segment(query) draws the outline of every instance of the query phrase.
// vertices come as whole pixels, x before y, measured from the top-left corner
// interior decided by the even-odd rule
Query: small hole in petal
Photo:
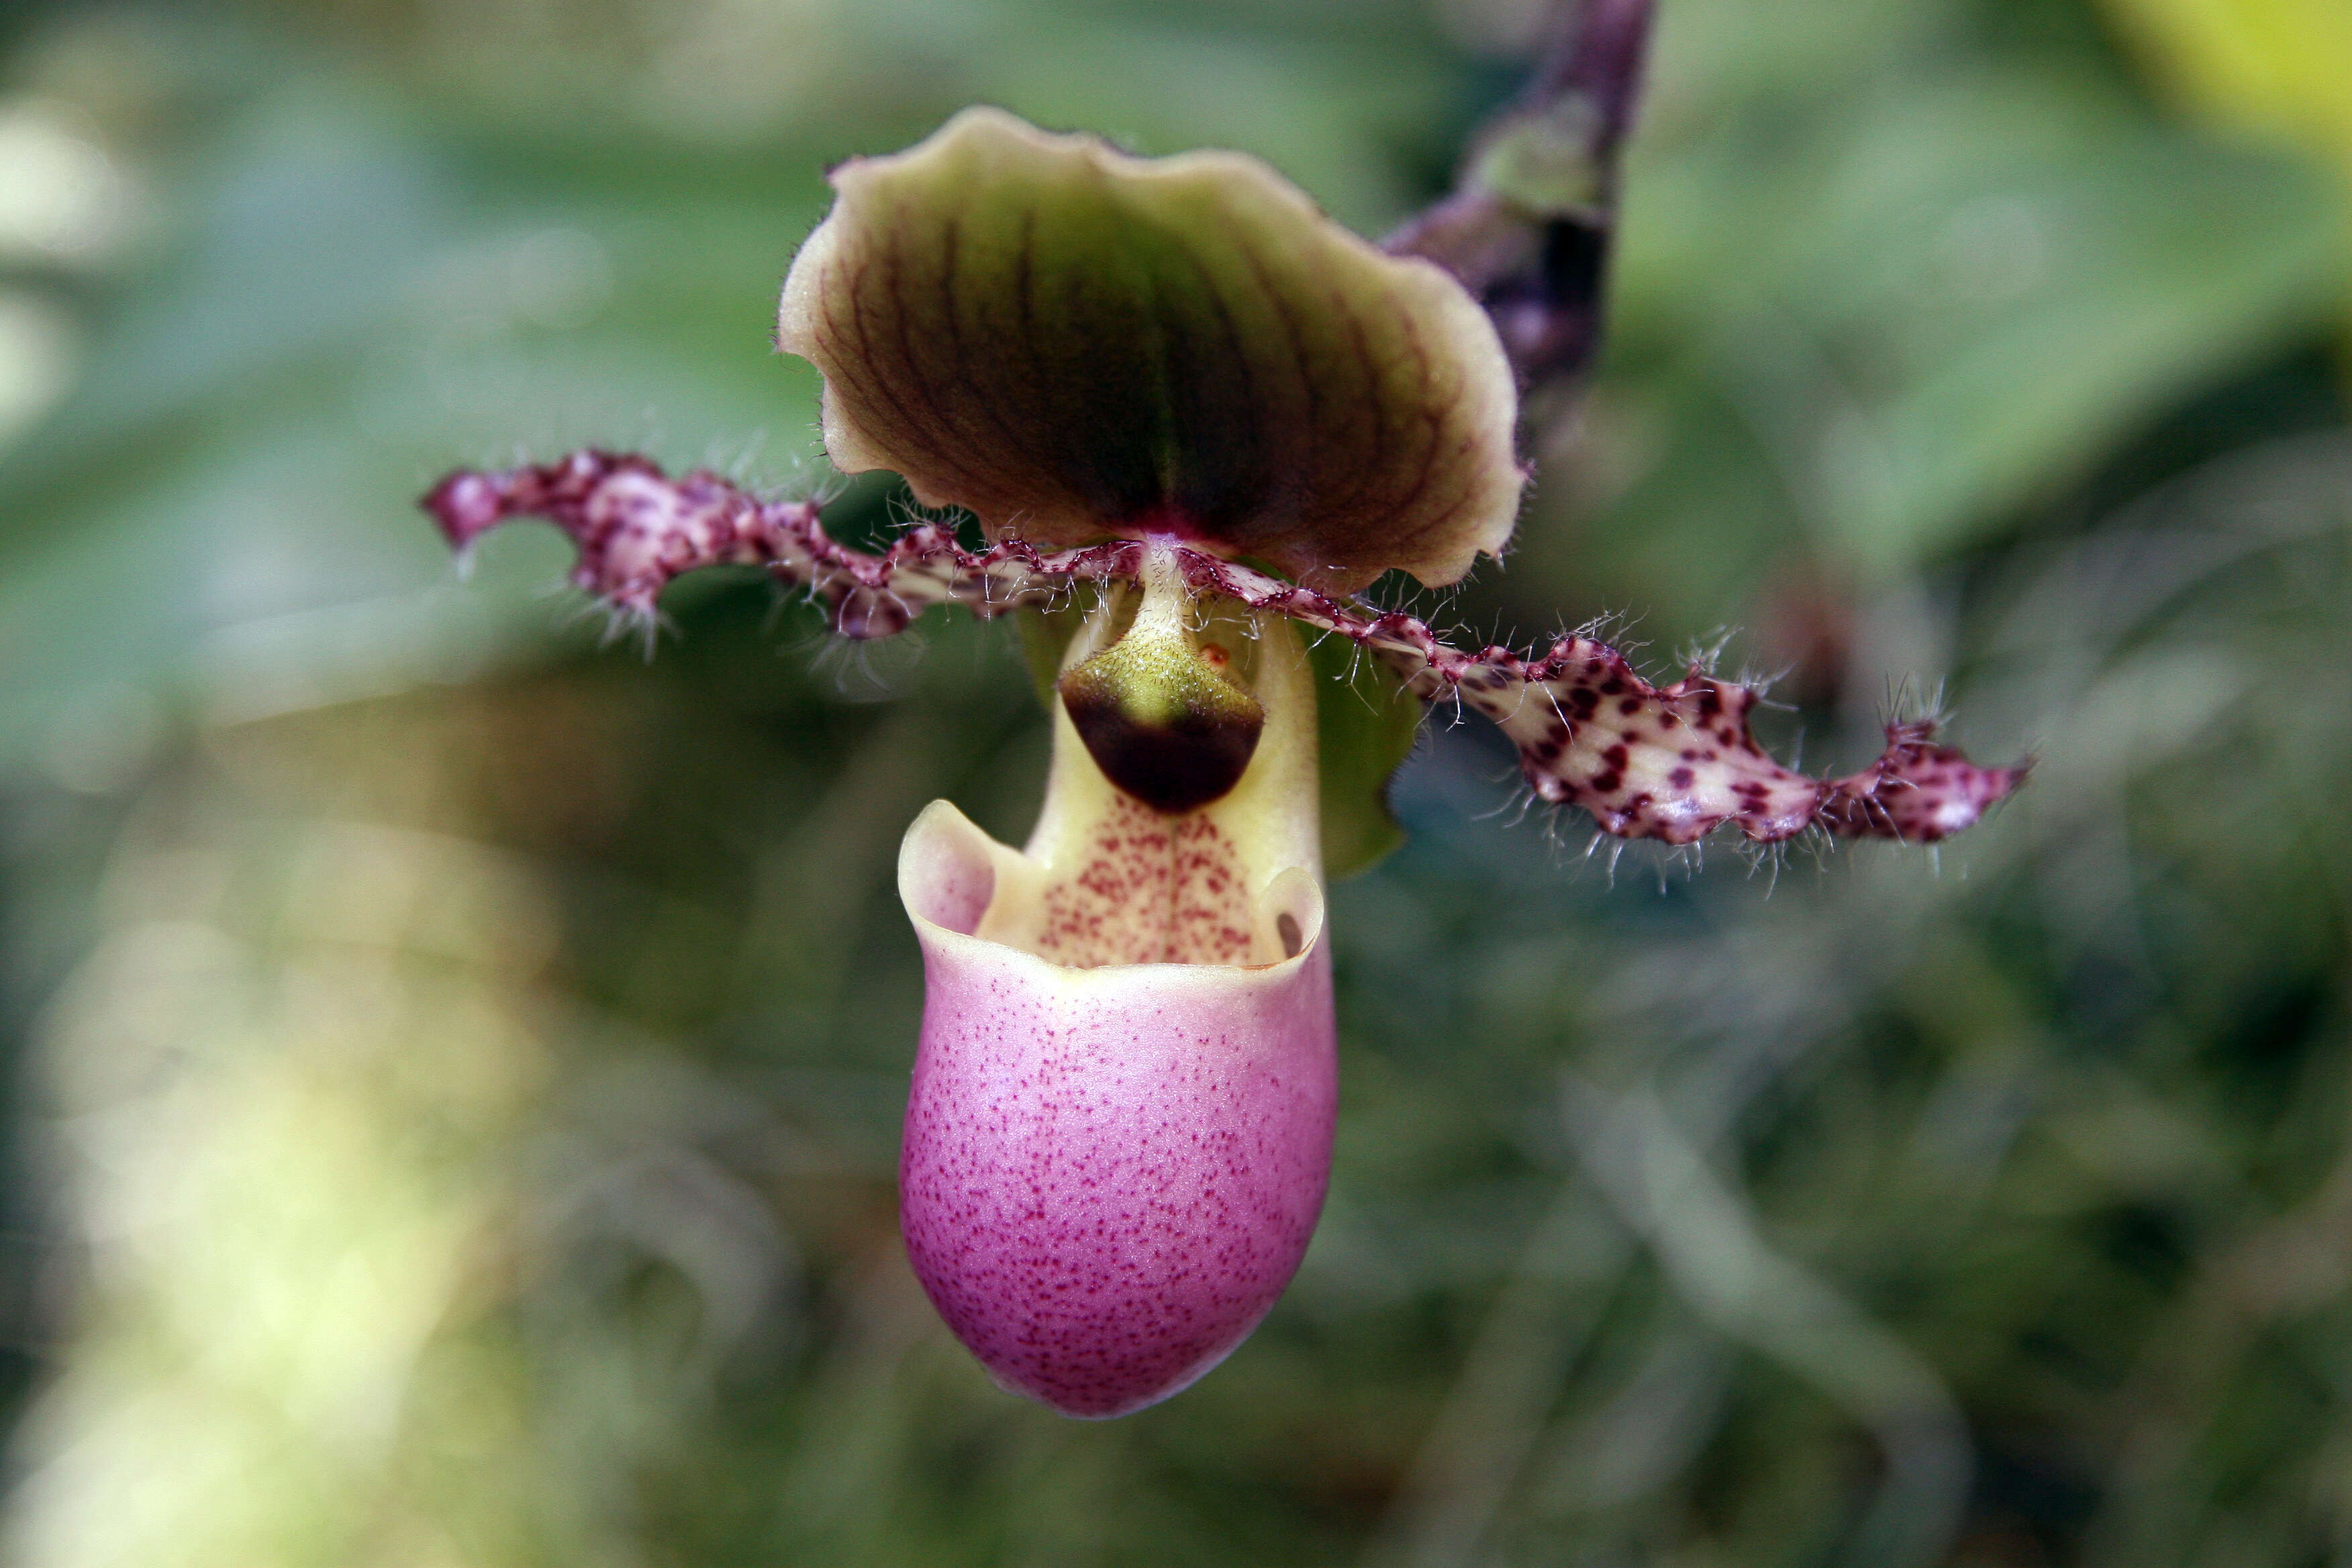
[[[1285,911],[1278,916],[1276,924],[1286,959],[1297,956],[1302,946],[1301,929],[1294,914]]]

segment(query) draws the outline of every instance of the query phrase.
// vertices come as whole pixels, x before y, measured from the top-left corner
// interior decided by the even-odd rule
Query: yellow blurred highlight
[[[2352,212],[2352,5],[2344,0],[2105,0],[2109,10],[2150,61],[2155,74],[2189,104],[2217,123],[2277,137],[2306,149],[2328,164]],[[2347,291],[2352,294],[2352,234],[2347,234]]]
[[[8,1522],[12,1560],[66,1568],[131,1563],[204,1568],[514,1561],[520,1549],[497,1538],[531,1517],[523,1365],[511,1337],[487,1321],[517,1274],[516,1165],[542,1105],[565,1013],[544,991],[560,930],[541,874],[523,858],[476,839],[337,814],[355,782],[302,734],[284,735],[307,788],[257,791],[250,755],[165,779],[145,801],[110,870],[105,934],[52,1009],[45,1031],[57,1160],[86,1262],[81,1308],[60,1377],[31,1415],[20,1447],[29,1469]],[[435,763],[412,754],[408,767],[430,785]]]

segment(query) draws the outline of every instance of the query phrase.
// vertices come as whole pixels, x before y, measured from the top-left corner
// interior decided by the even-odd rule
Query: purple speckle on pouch
[[[1328,950],[1318,935],[1298,957],[1266,966],[1153,963],[1073,971],[980,939],[919,925],[926,952],[927,1003],[900,1161],[902,1226],[915,1271],[948,1325],[1001,1384],[1073,1416],[1118,1416],[1172,1394],[1212,1368],[1248,1335],[1292,1277],[1307,1246],[1328,1184],[1337,1096]]]

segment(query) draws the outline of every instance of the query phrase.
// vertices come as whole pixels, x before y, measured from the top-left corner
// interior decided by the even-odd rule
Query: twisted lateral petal
[[[911,530],[879,557],[841,546],[825,535],[814,502],[761,500],[715,474],[698,470],[673,479],[648,458],[591,448],[553,462],[499,471],[458,470],[444,478],[420,502],[461,555],[484,532],[506,521],[532,516],[551,521],[573,541],[578,553],[569,580],[629,622],[653,623],[661,589],[684,572],[727,564],[766,566],[779,581],[803,588],[827,605],[840,634],[860,639],[894,636],[933,604],[961,603],[983,616],[1056,603],[1075,581],[1108,579],[1132,546],[1114,545],[1047,561],[1016,541],[976,557],[958,549],[952,528],[929,524]]]
[[[1191,587],[1350,639],[1388,662],[1426,700],[1454,700],[1496,721],[1515,742],[1528,786],[1543,800],[1585,807],[1606,833],[1685,844],[1729,824],[1752,842],[1776,843],[1814,827],[1840,836],[1932,842],[1965,829],[2023,782],[2026,767],[1985,768],[1935,742],[1930,722],[1889,725],[1887,750],[1871,765],[1838,779],[1801,775],[1771,761],[1748,731],[1755,692],[1697,672],[1662,689],[1644,680],[1617,651],[1589,637],[1567,637],[1533,659],[1499,647],[1465,653],[1409,615],[1380,615],[1198,552],[1177,552]],[[501,472],[452,474],[424,502],[457,547],[509,517],[546,516],[581,545],[574,582],[627,613],[649,615],[658,588],[677,573],[710,563],[755,562],[833,605],[837,627],[852,637],[891,635],[931,604],[961,603],[982,616],[1059,603],[1078,584],[1133,581],[1140,573],[1144,547],[1125,542],[1045,556],[1015,540],[974,555],[938,524],[914,528],[878,557],[845,549],[825,537],[812,504],[760,500],[707,472],[671,481],[644,459],[585,451],[555,464]]]
[[[1160,532],[1221,555],[1249,555],[1329,592],[1354,591],[1393,566],[1432,584],[1451,583],[1510,536],[1523,479],[1512,450],[1516,397],[1510,367],[1485,311],[1449,275],[1425,260],[1389,256],[1325,218],[1307,198],[1258,161],[1227,152],[1136,160],[1088,137],[1047,135],[999,110],[968,110],[919,146],[895,156],[853,160],[834,172],[835,207],[798,253],[783,289],[777,342],[824,373],[824,440],[837,467],[898,470],[926,504],[969,507],[994,537],[1056,549]]]

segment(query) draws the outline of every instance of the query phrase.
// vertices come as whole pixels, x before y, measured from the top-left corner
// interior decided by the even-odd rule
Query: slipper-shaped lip
[[[1147,963],[1071,969],[975,934],[1003,871],[1021,859],[940,801],[919,816],[901,847],[899,888],[926,958],[926,1003],[900,1161],[901,1223],[913,1268],[944,1320],[1000,1384],[1076,1417],[1115,1417],[1168,1397],[1208,1372],[1249,1334],[1297,1269],[1328,1186],[1336,1106],[1335,1027],[1320,885],[1306,868],[1289,868],[1269,880],[1256,901],[1267,921],[1289,917],[1300,944],[1287,958],[1258,964]]]

